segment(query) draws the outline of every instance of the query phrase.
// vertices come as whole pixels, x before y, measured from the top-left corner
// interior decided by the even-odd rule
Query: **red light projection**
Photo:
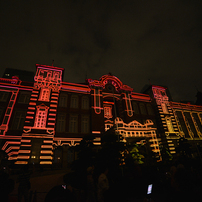
[[[117,92],[123,91],[127,92],[125,97],[126,101],[128,116],[132,116],[133,114],[131,105],[130,101],[129,92],[131,93],[133,89],[130,87],[126,85],[122,85],[124,84],[116,77],[111,75],[105,75],[101,77],[99,81],[97,80],[88,79],[87,81],[90,88],[94,90],[94,107],[95,113],[100,114],[102,109],[103,109],[100,104],[100,98],[102,95],[102,91],[105,87],[108,84],[113,85],[115,89],[116,93]],[[116,98],[116,95],[114,95],[115,92],[113,92],[113,97],[115,96]],[[110,94],[109,96],[111,96]]]
[[[19,88],[18,90],[9,91],[13,93],[12,94],[10,98],[9,102],[7,106],[6,112],[3,119],[2,125],[0,127],[0,135],[4,135],[5,136],[6,131],[7,133],[8,127],[8,126],[11,116],[16,100],[17,96],[19,92]]]
[[[96,114],[100,114],[102,109],[104,108],[101,108],[100,98],[101,94],[100,93],[100,89],[96,88],[92,90],[94,90],[94,109]]]
[[[39,99],[40,101],[44,101],[49,102],[50,93],[50,89],[48,88],[42,88],[41,91]]]
[[[60,68],[47,66],[43,65],[36,65],[37,67],[37,71],[36,73],[34,86],[35,90],[39,90],[41,87],[41,89],[45,88],[50,90],[51,89],[56,92],[59,92],[60,86],[61,88],[62,77],[62,73],[64,69]]]
[[[42,105],[37,106],[37,110],[36,115],[34,126],[38,128],[45,128],[46,126],[47,117],[48,109],[49,107],[46,106],[42,104]]]
[[[129,117],[133,116],[133,113],[131,103],[130,96],[128,92],[124,93],[125,97],[124,98],[126,103],[126,107],[127,113]]]
[[[122,85],[124,84],[116,77],[111,75],[105,75],[101,77],[99,81],[97,80],[88,79],[87,81],[88,81],[90,88],[91,86],[105,88],[106,83],[107,84],[111,84],[115,87],[116,91],[124,90],[126,91],[130,91],[130,93],[133,89],[130,87],[126,85]]]
[[[57,106],[59,91],[61,87],[62,79],[62,74],[64,69],[51,66],[40,65],[36,65],[37,69],[35,77],[34,87],[32,93],[31,97],[31,101],[28,108],[25,124],[23,131],[20,149],[20,153],[17,157],[18,161],[17,160],[16,164],[22,164],[26,163],[30,158],[31,144],[29,150],[25,147],[27,139],[31,142],[30,138],[34,137],[35,138],[50,138],[51,143],[42,143],[41,147],[40,164],[52,164],[52,153],[44,152],[48,148],[53,149],[52,142],[53,144],[53,137],[55,133],[55,119],[57,110]],[[38,135],[36,131],[38,128],[40,131],[45,130],[43,133],[39,132]],[[50,117],[47,119],[48,115]]]

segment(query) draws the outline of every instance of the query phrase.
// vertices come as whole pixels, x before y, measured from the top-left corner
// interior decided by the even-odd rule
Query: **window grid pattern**
[[[89,117],[87,116],[82,116],[81,123],[81,132],[84,133],[89,133]]]
[[[42,101],[49,101],[50,95],[50,89],[47,89],[45,88],[41,90],[40,99]]]
[[[78,96],[74,95],[72,95],[71,98],[71,103],[70,107],[73,108],[78,108]]]
[[[40,128],[44,128],[46,127],[47,113],[47,109],[43,108],[38,108],[37,110],[35,122],[35,127]]]
[[[61,96],[60,94],[59,101],[59,107],[67,107],[67,95],[63,94]]]
[[[18,130],[22,130],[24,125],[26,112],[22,111],[16,111],[15,114],[13,122],[12,129]]]
[[[0,95],[0,101],[5,102],[6,102],[9,94],[8,92],[2,92],[1,90]]]
[[[70,133],[77,133],[78,131],[78,116],[76,115],[70,115],[69,130]]]
[[[57,132],[65,132],[65,128],[66,122],[65,114],[58,114],[57,121],[57,127],[56,128]]]
[[[82,109],[89,109],[89,101],[88,97],[84,96],[86,97],[82,97]]]
[[[111,106],[104,106],[104,117],[108,119],[111,118],[112,118],[112,110]]]

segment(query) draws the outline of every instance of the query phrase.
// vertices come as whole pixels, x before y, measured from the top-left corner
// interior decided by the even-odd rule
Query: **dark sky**
[[[135,92],[140,92],[144,85],[150,82],[155,85],[167,85],[175,101],[186,100],[191,100],[195,101],[196,87],[202,92],[202,0],[188,0],[73,0],[12,0],[0,0],[0,75],[2,75],[6,67],[35,71],[35,64],[40,64],[51,65],[54,58],[54,66],[65,68],[65,73],[64,80],[70,82],[84,82],[86,77],[98,80],[101,76],[110,72],[119,78],[123,83],[128,85],[133,88]]]

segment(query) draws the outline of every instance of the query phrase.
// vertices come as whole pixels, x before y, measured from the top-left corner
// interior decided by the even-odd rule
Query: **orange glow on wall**
[[[93,134],[101,134],[101,132],[99,131],[92,131]]]
[[[49,113],[49,116],[56,116],[56,112],[55,114],[51,113]]]
[[[21,144],[21,147],[31,147],[31,145],[27,145]]]
[[[47,125],[51,125],[49,126],[53,125],[54,127],[55,123],[47,123]]]
[[[56,107],[58,106],[54,104],[50,104],[50,107]]]
[[[31,116],[26,116],[26,119],[33,119],[35,117]]]
[[[2,150],[6,150],[4,149],[10,144],[20,144],[20,142],[10,141],[6,141],[6,142],[2,148]]]
[[[9,157],[8,160],[17,160],[17,157]]]
[[[22,139],[21,142],[31,142],[31,140]]]
[[[36,94],[31,94],[31,97],[38,97],[38,95]]]
[[[34,114],[34,112],[32,112],[28,111],[27,114]]]
[[[34,101],[38,101],[37,100],[36,98],[30,98],[30,100]]]
[[[49,111],[53,111],[56,112],[58,110],[54,109],[50,109]]]
[[[19,153],[31,153],[31,151],[29,150],[19,150]]]
[[[46,151],[48,150],[41,150],[41,153],[48,154],[53,154],[52,150]]]
[[[15,164],[28,164],[28,162],[26,161],[16,161]]]
[[[16,158],[21,159],[29,159],[30,157],[31,156],[26,156],[18,155],[18,157]]]
[[[51,156],[40,156],[40,159],[48,159],[52,160],[54,158]]]
[[[48,120],[52,120],[55,121],[57,119],[55,118],[48,118]]]
[[[29,105],[36,105],[36,103],[34,102],[30,102]]]
[[[52,145],[53,141],[45,140],[42,142],[47,143],[51,143]]]
[[[52,164],[52,162],[50,161],[41,161],[40,164]]]
[[[57,103],[59,102],[55,100],[51,100],[51,103]]]
[[[13,149],[13,150],[17,150],[21,147],[14,146],[10,146],[5,152],[7,153]]]
[[[51,145],[41,145],[41,148],[51,148],[52,150],[53,146]]]

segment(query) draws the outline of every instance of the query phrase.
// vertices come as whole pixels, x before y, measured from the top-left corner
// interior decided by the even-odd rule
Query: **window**
[[[2,92],[1,90],[0,95],[0,101],[5,102],[7,101],[9,94],[8,92]]]
[[[24,125],[26,113],[25,111],[16,111],[14,115],[14,117],[12,127],[13,130],[22,130]]]
[[[31,94],[27,92],[21,92],[18,100],[18,103],[28,104],[30,99]]]
[[[76,95],[72,95],[71,98],[71,103],[70,107],[73,108],[78,108],[78,96]]]
[[[89,98],[85,96],[83,96],[82,99],[82,109],[89,109]]]
[[[133,110],[135,114],[139,114],[139,110],[138,106],[136,102],[132,102],[133,108]]]
[[[78,115],[70,115],[69,126],[69,132],[73,133],[77,133],[78,131]]]
[[[45,128],[46,126],[47,115],[48,107],[44,106],[39,106],[38,105],[37,110],[35,121],[35,127],[40,128]]]
[[[140,108],[141,114],[146,115],[147,114],[145,106],[143,103],[140,103]]]
[[[167,107],[165,103],[161,103],[162,108],[163,112],[164,113],[168,113],[168,111]]]
[[[60,94],[59,101],[59,107],[67,107],[67,94],[62,94],[64,93]]]
[[[171,120],[169,119],[171,118],[166,118],[166,121],[169,133],[170,132],[174,132],[174,131]]]
[[[112,118],[112,107],[110,106],[104,106],[104,117],[108,119],[111,118]]]
[[[46,88],[42,88],[41,91],[39,100],[44,101],[49,101],[50,95],[50,89]]]
[[[87,116],[82,116],[81,121],[81,133],[89,133],[89,117]]]
[[[152,108],[151,104],[147,104],[146,107],[147,105],[147,110],[149,115],[154,115],[154,112]]]
[[[65,114],[60,114],[62,113],[58,114],[57,119],[56,131],[59,132],[65,132],[65,128],[66,122]]]

